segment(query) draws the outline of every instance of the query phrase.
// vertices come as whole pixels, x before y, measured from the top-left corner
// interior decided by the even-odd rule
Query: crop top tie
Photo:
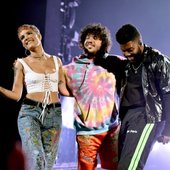
[[[39,119],[43,122],[45,115],[45,109],[48,104],[50,104],[50,96],[51,92],[58,92],[58,81],[59,77],[58,73],[59,68],[57,58],[56,56],[53,56],[53,58],[55,65],[55,72],[51,73],[46,73],[48,74],[42,73],[38,73],[32,70],[29,66],[23,59],[19,58],[18,59],[19,62],[23,65],[24,69],[25,79],[24,79],[27,92],[28,93],[41,92],[45,92],[45,96],[42,103],[43,109],[41,114],[40,115]]]

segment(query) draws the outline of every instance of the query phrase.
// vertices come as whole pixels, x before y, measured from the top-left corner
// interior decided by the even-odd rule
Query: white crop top
[[[25,84],[27,92],[27,93],[40,92],[48,92],[46,91],[58,92],[58,81],[59,77],[58,72],[59,68],[57,58],[56,56],[53,56],[54,61],[55,65],[55,72],[53,73],[44,74],[42,73],[37,73],[30,68],[24,60],[20,58],[20,60],[18,57],[18,61],[22,64],[24,68],[25,78]]]

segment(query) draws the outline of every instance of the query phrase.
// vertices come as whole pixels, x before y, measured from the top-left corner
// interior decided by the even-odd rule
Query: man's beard
[[[142,62],[143,58],[143,55],[141,51],[138,51],[138,53],[134,55],[134,59],[133,63],[134,63],[138,64]]]

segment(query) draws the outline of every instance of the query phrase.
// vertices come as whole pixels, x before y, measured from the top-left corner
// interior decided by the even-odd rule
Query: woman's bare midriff
[[[37,92],[35,93],[28,93],[26,96],[26,98],[36,101],[41,102],[43,102],[45,96],[45,92]],[[50,102],[51,103],[55,103],[60,102],[60,100],[57,92],[51,92],[50,97],[49,103]]]

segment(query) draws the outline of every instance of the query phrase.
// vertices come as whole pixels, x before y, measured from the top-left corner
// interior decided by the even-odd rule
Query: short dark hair
[[[18,38],[21,31],[26,29],[27,30],[28,29],[32,29],[36,34],[40,34],[40,31],[37,26],[29,24],[24,24],[20,26],[19,26],[17,30],[18,34]]]
[[[95,36],[100,38],[102,42],[102,45],[100,51],[104,52],[108,52],[110,49],[112,44],[111,40],[111,36],[110,31],[107,27],[104,26],[99,23],[91,23],[93,24],[89,24],[85,26],[85,27],[81,29],[79,39],[79,44],[80,48],[84,49],[85,50],[84,46],[84,42],[86,38],[87,35],[90,34],[94,35]]]
[[[122,26],[116,33],[116,41],[120,44],[124,44],[137,38],[140,38],[141,36],[141,35],[138,29],[134,25],[130,24],[126,24]]]

